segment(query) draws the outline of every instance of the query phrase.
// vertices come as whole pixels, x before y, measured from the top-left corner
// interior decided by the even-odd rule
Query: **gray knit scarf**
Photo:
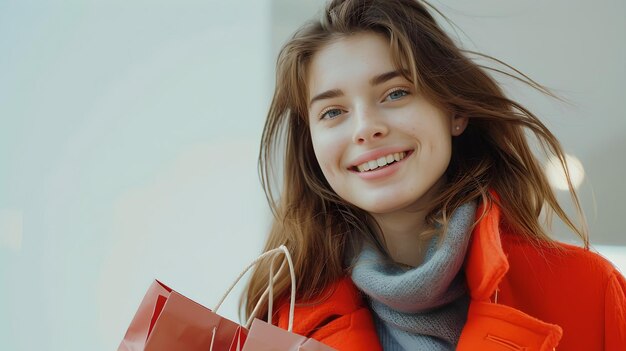
[[[464,273],[460,269],[464,260],[470,236],[470,228],[474,218],[476,207],[474,201],[461,206],[455,211],[450,219],[445,237],[440,246],[436,235],[430,243],[423,262],[420,266],[407,270],[395,265],[387,264],[380,253],[373,248],[366,245],[356,260],[352,274],[353,281],[367,296],[374,315],[377,331],[384,350],[454,350],[467,317],[469,301]]]

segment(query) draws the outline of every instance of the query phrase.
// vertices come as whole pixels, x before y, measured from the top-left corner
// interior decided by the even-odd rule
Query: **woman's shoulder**
[[[536,307],[538,313],[553,311],[568,316],[574,311],[580,310],[580,314],[592,319],[594,315],[598,323],[614,317],[622,324],[626,323],[626,280],[613,264],[599,254],[591,250],[573,245],[559,242],[549,246],[541,246],[525,240],[507,238],[503,236],[502,244],[509,263],[509,271],[501,288],[509,290],[509,296],[513,297],[513,304],[522,304]]]
[[[318,340],[338,350],[381,350],[371,314],[360,292],[356,287],[348,275],[331,284],[323,291],[315,301],[303,303],[297,303],[295,307],[293,332]],[[283,302],[279,305],[278,316],[278,326],[285,329],[288,325],[289,313],[289,300]]]
[[[626,340],[626,281],[617,269],[605,258],[589,249],[558,242],[553,245],[540,245],[519,237],[502,235],[502,246],[508,261],[508,271],[498,286],[498,302],[517,309],[542,321],[560,326],[564,332],[560,345],[563,349],[597,349],[597,345],[623,345]],[[605,349],[619,349],[609,347]]]
[[[548,274],[552,273],[555,274],[570,273],[568,275],[577,280],[594,277],[598,279],[606,280],[620,274],[611,262],[593,250],[557,241],[552,245],[547,245],[538,244],[517,235],[502,235],[502,245],[511,266],[522,265],[526,264],[536,268],[540,267],[548,271],[542,272]]]

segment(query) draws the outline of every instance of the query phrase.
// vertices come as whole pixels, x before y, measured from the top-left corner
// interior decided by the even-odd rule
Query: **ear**
[[[451,127],[451,135],[454,136],[458,136],[462,134],[468,125],[469,119],[467,116],[460,115],[456,115],[452,118]]]

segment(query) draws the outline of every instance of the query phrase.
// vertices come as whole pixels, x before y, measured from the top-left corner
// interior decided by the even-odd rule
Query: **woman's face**
[[[429,198],[437,192],[451,157],[451,137],[462,132],[467,122],[465,118],[453,118],[418,93],[412,83],[403,77],[394,67],[388,41],[383,35],[370,33],[362,33],[343,38],[324,46],[313,56],[308,69],[308,89],[310,129],[315,155],[326,179],[335,192],[345,200],[372,214],[385,214],[426,205]]]

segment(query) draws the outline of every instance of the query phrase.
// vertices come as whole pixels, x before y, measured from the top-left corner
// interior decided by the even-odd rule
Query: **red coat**
[[[595,351],[626,351],[626,280],[608,261],[596,254],[578,247],[560,243],[562,250],[552,248],[538,249],[521,236],[506,232],[500,225],[500,210],[494,204],[483,219],[479,222],[473,232],[464,267],[471,298],[467,322],[462,331],[457,350],[466,351],[526,350]],[[331,295],[319,304],[296,306],[294,332],[319,340],[341,351],[381,350],[370,312],[350,278],[346,277],[330,287]],[[287,328],[289,305],[282,304],[278,312],[278,325]]]

